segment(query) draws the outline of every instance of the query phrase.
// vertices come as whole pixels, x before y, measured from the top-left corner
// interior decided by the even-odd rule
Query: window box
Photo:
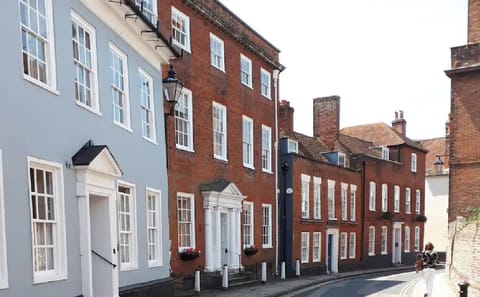
[[[414,221],[415,219],[415,221],[423,223],[427,221],[427,217],[425,215],[421,214],[417,214],[415,217]]]
[[[244,253],[246,256],[250,256],[254,255],[258,252],[258,248],[254,245],[249,246],[244,248]]]
[[[200,251],[195,249],[196,248],[187,248],[180,252],[179,254],[180,258],[185,261],[188,261],[196,259],[200,254],[201,253]]]
[[[387,220],[391,220],[393,217],[393,213],[388,211],[384,212],[382,212],[381,218]]]

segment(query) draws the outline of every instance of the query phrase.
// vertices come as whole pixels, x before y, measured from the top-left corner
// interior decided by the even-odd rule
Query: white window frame
[[[254,127],[253,119],[242,114],[242,152],[243,166],[254,170],[254,157],[253,153],[254,149],[254,139],[253,135]]]
[[[253,87],[252,80],[253,82],[252,75],[252,60],[242,54],[240,54],[240,80],[242,84],[252,89]]]
[[[421,194],[419,189],[417,189],[415,193],[416,193],[415,200],[415,212],[416,214],[420,214],[421,212]]]
[[[394,211],[395,213],[399,213],[400,211],[400,187],[397,185],[395,185],[394,188]]]
[[[272,248],[272,205],[270,204],[262,204],[262,248]],[[266,221],[265,215],[265,211],[268,211],[268,217]],[[264,241],[266,237],[267,241]]]
[[[411,189],[407,187],[405,190],[405,212],[406,214],[410,214],[411,212]]]
[[[87,69],[87,71],[90,71],[90,80],[91,86],[90,85],[91,98],[90,96],[91,104],[89,105],[84,103],[78,100],[77,94],[75,94],[75,100],[76,104],[96,114],[101,115],[100,110],[98,84],[97,56],[96,41],[96,32],[94,27],[79,15],[73,11],[71,13],[72,22],[77,23],[77,26],[81,26],[83,30],[89,33],[90,38],[90,42],[91,66],[88,70],[87,65],[83,65],[80,60],[74,60],[74,67],[78,63],[83,68]],[[78,35],[78,29],[77,32]]]
[[[225,73],[225,60],[224,45],[224,41],[212,33],[210,33],[210,51],[211,65],[220,70]],[[214,46],[218,46],[219,48],[219,52],[214,51]]]
[[[52,0],[45,0],[45,15],[46,37],[42,36],[28,27],[22,24],[21,17],[21,7],[23,2],[27,7],[27,11],[29,11],[29,6],[26,0],[19,0],[20,32],[27,32],[35,37],[35,39],[43,41],[45,45],[45,68],[46,82],[42,82],[39,78],[35,78],[30,74],[26,74],[23,65],[22,68],[24,79],[45,89],[57,95],[60,95],[57,89],[56,72],[55,48],[53,18],[53,9]],[[27,50],[25,51],[21,47],[22,59],[22,63],[23,64],[24,54],[28,57],[33,55],[28,50],[28,41],[25,41],[27,45]],[[27,14],[27,19],[29,19],[29,12]],[[36,54],[34,58],[38,61]],[[34,50],[38,52],[38,49]]]
[[[216,102],[212,102],[212,106],[213,134],[213,152],[214,158],[222,160],[227,162],[227,110],[225,106]],[[216,137],[216,132],[223,136],[222,141],[219,145],[221,145],[221,150],[220,154],[215,153]],[[223,130],[215,130],[216,125],[215,122],[215,110],[222,111],[222,118],[219,119],[221,122],[219,127]]]
[[[411,172],[416,172],[417,170],[417,154],[413,153],[411,153]]]
[[[421,251],[420,250],[420,227],[416,225],[415,230],[414,247],[414,251],[417,252]]]
[[[327,181],[328,185],[327,197],[328,211],[328,220],[336,220],[335,207],[335,181],[333,180],[329,180]]]
[[[62,280],[67,279],[68,276],[67,269],[66,230],[65,223],[65,213],[63,167],[63,164],[38,159],[31,157],[27,157],[29,190],[30,210],[32,245],[32,264],[33,284]],[[33,210],[31,197],[34,193],[31,188],[31,176],[30,169],[52,172],[52,181],[53,185],[52,194],[54,201],[55,219],[53,220],[55,225],[52,233],[54,249],[53,253],[54,261],[54,269],[42,271],[35,271],[35,237],[34,222],[41,223],[41,219],[33,219]],[[38,210],[34,211],[39,214]]]
[[[373,226],[369,226],[368,231],[369,229],[368,238],[368,255],[370,256],[374,256],[375,254],[375,227]]]
[[[178,249],[179,253],[188,248],[195,248],[196,246],[196,238],[195,230],[196,232],[195,223],[195,199],[194,194],[189,193],[177,192],[176,196],[176,200],[175,203],[176,203],[177,221],[178,238],[177,239]],[[184,199],[190,199],[190,208],[191,206],[190,215],[190,245],[188,246],[186,245],[182,246],[179,238],[181,234],[180,233],[179,231],[180,227],[180,223],[181,223],[178,216],[178,200],[180,197]]]
[[[352,184],[350,186],[350,220],[351,222],[355,222],[356,220],[356,194],[357,186]]]
[[[411,241],[410,232],[410,228],[409,226],[405,226],[405,230],[404,247],[404,252],[409,253],[410,251],[410,239]]]
[[[371,211],[375,211],[376,209],[376,186],[375,182],[371,181],[369,183],[369,210]]]
[[[298,142],[296,140],[288,139],[288,153],[293,153],[298,154]]]
[[[338,166],[342,167],[346,167],[347,164],[346,159],[346,154],[341,152],[338,152]]]
[[[262,124],[262,170],[263,172],[272,173],[272,131],[271,127]]]
[[[322,181],[320,177],[313,177],[313,218],[316,219],[321,219],[321,183]]]
[[[7,257],[6,234],[4,202],[3,175],[3,164],[2,151],[0,148],[0,289],[8,288],[9,284],[8,279],[8,270]]]
[[[153,78],[146,71],[139,67],[138,72],[139,76],[140,88],[140,98],[141,120],[142,134],[143,138],[157,145],[156,140],[155,106],[154,101],[154,93]],[[142,102],[142,97],[144,96],[143,92],[142,81],[146,81],[148,84],[148,106],[144,106]],[[151,122],[147,123],[143,117],[143,115],[147,113],[150,114],[150,118]],[[148,138],[147,130],[150,135]]]
[[[382,226],[381,229],[381,246],[380,251],[381,249],[381,254],[384,255],[388,253],[388,249],[387,245],[388,239],[388,231],[387,226]]]
[[[301,232],[301,263],[309,263],[309,232]]]
[[[135,3],[138,7],[140,9],[142,8],[141,5],[142,2],[146,2],[147,6],[143,5],[143,12],[142,10],[143,15],[147,17],[151,23],[155,25],[157,21],[157,1],[155,0],[136,0]]]
[[[152,267],[163,266],[163,252],[162,248],[163,244],[162,239],[162,232],[161,209],[162,211],[161,202],[161,192],[162,191],[147,187],[146,190],[146,211],[147,243],[147,251],[148,267]],[[149,250],[151,245],[156,255],[156,258],[150,260]],[[150,241],[150,230],[156,234],[156,242],[154,243]],[[151,209],[149,203],[149,197],[153,197],[155,206],[155,209]],[[151,225],[150,222],[155,222],[155,225]],[[150,220],[154,218],[154,221]]]
[[[243,225],[243,229],[244,237],[243,246],[244,248],[252,246],[254,246],[254,203],[252,202],[244,201],[243,204],[244,215],[243,216],[244,221]],[[251,242],[247,242],[247,236],[246,226],[250,226],[250,230],[248,233]],[[249,221],[247,224],[247,213],[249,216]]]
[[[389,160],[389,148],[387,147],[381,147],[382,151],[382,159],[385,160]]]
[[[382,184],[382,212],[387,212],[388,210],[388,185],[386,184]]]
[[[348,221],[348,184],[344,183],[341,183],[341,211],[342,221]]]
[[[355,259],[356,257],[356,233],[354,232],[350,232],[349,237],[349,259]]]
[[[129,90],[128,67],[128,60],[126,54],[113,44],[113,43],[109,42],[110,56],[110,63],[112,63],[114,56],[112,55],[118,56],[118,58],[122,60],[123,66],[123,84],[124,88],[123,90],[124,104],[123,111],[124,113],[123,118],[124,122],[118,121],[115,118],[116,108],[117,108],[113,98],[114,91],[118,91],[122,92],[122,90],[115,86],[113,81],[110,82],[110,91],[112,96],[113,118],[114,123],[119,126],[131,132],[130,105]],[[110,73],[113,77],[113,72],[117,70],[113,68],[113,65],[110,65]]]
[[[313,232],[312,237],[312,262],[316,263],[317,262],[321,262],[321,232]]]
[[[190,53],[191,52],[190,39],[190,18],[185,14],[173,6],[171,7],[171,11],[172,39],[171,37],[172,41],[173,44]],[[174,32],[180,32],[178,33],[185,36],[185,43],[181,43],[183,42],[177,40],[174,36],[175,36]],[[174,20],[178,22],[183,22],[185,27],[184,31],[174,25]]]
[[[340,235],[340,259],[342,260],[347,259],[347,251],[348,243],[347,232],[341,232]]]
[[[119,255],[120,271],[126,271],[138,269],[138,242],[136,210],[136,188],[134,184],[124,181],[119,180],[117,183],[117,197],[118,205],[117,210],[118,226]],[[122,262],[122,252],[121,247],[122,245],[121,240],[122,230],[121,213],[125,213],[129,216],[130,220],[131,245],[129,249],[129,262]],[[120,187],[122,187],[130,189],[129,202],[129,211],[127,212],[122,211],[121,206]]]
[[[192,91],[183,87],[180,97],[175,107],[175,138],[176,148],[192,152],[194,151],[193,136],[194,132],[193,119],[193,108]],[[180,136],[183,136],[183,134],[186,134],[187,144],[179,143]],[[181,123],[185,123],[187,131],[179,131],[179,127]]]
[[[302,190],[301,212],[301,217],[307,220],[310,216],[310,211],[309,206],[310,194],[309,196],[310,189],[309,185],[311,180],[311,176],[305,174],[301,174]]]
[[[261,95],[266,98],[271,100],[271,73],[263,68],[262,67],[260,73],[260,77],[261,83],[260,81],[261,87]]]

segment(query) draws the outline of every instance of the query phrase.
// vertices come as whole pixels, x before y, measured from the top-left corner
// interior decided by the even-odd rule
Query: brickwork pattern
[[[468,15],[468,42],[469,44],[474,43],[479,43],[480,41],[480,1],[478,0],[469,0]]]
[[[325,143],[332,151],[335,149],[335,144],[339,136],[340,116],[340,98],[337,96],[332,96],[330,97],[326,97],[318,98],[314,99],[313,108],[313,134],[315,137],[319,137],[321,141]]]

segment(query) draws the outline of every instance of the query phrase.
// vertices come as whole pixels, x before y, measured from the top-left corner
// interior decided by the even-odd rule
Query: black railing
[[[92,249],[91,252],[95,255],[109,264],[114,268],[118,267],[117,266],[117,265],[111,262],[106,258],[101,255]]]

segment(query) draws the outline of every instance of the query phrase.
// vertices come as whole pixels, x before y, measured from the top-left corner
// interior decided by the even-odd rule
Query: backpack
[[[423,254],[421,253],[416,256],[415,266],[415,270],[416,272],[417,273],[422,270],[423,270]]]

